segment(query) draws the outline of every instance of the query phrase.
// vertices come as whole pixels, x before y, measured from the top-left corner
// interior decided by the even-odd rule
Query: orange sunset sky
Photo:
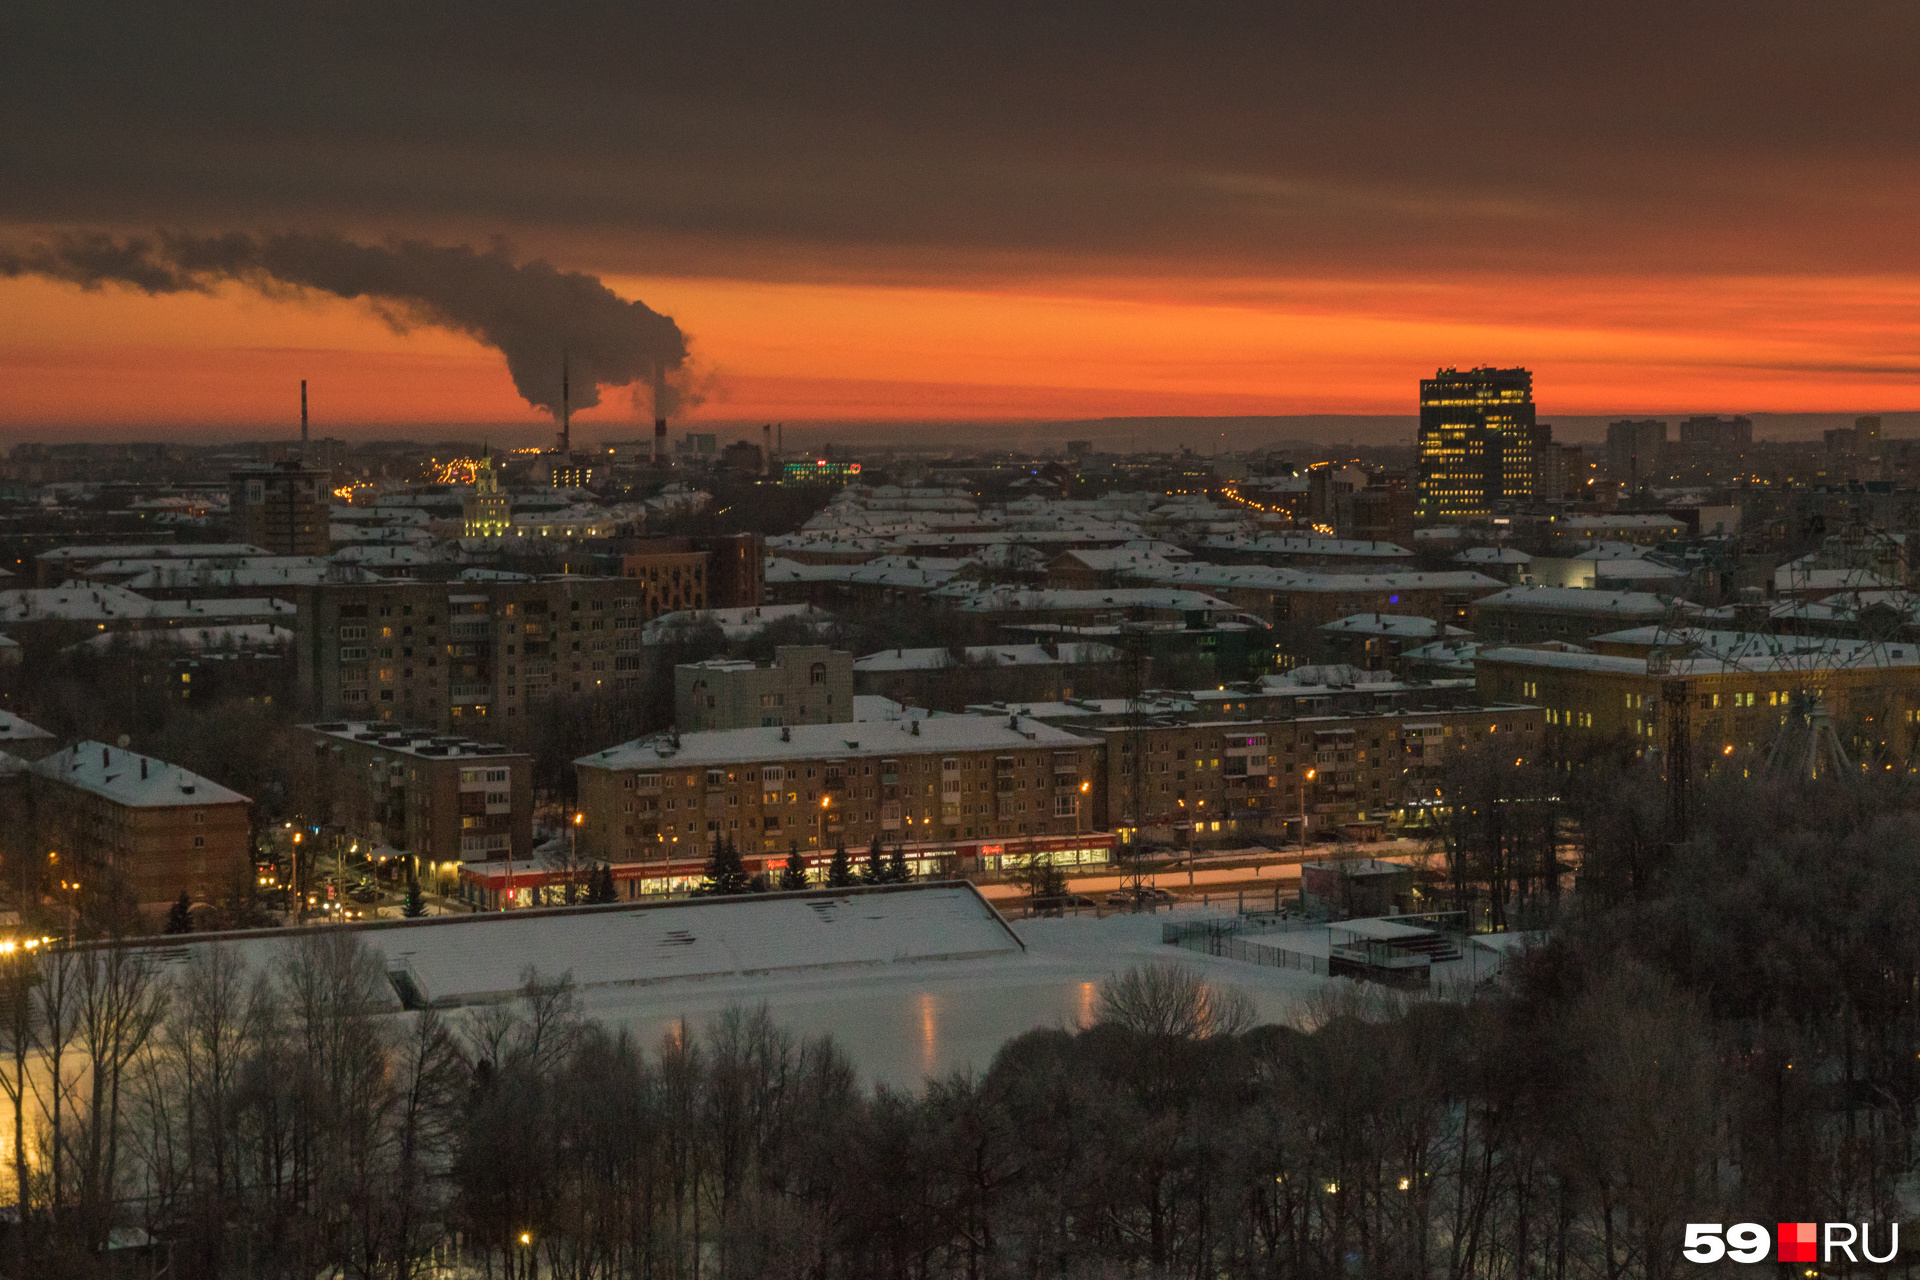
[[[1544,416],[1653,412],[1869,412],[1920,408],[1920,237],[1913,236],[1914,156],[1913,13],[1892,5],[1811,16],[1792,6],[1623,7],[1603,15],[1549,15],[1524,6],[1466,5],[1445,22],[1395,6],[1222,8],[1186,16],[1067,5],[1049,22],[1016,5],[935,18],[857,6],[823,27],[801,6],[752,6],[748,27],[652,9],[581,42],[513,16],[430,34],[373,5],[352,37],[263,13],[219,31],[71,27],[49,7],[32,61],[12,68],[0,167],[22,178],[1,194],[0,431],[17,437],[240,430],[289,422],[306,377],[320,430],[548,421],[517,392],[499,350],[439,323],[389,324],[394,305],[286,283],[225,279],[155,294],[111,281],[89,288],[6,255],[76,234],[325,232],[362,243],[509,244],[512,258],[585,274],[677,322],[691,355],[681,379],[695,394],[676,422],[1052,419],[1124,415],[1403,414],[1436,364],[1526,364]],[[651,414],[619,385],[578,420],[616,430]],[[1458,71],[1491,59],[1497,83]]]

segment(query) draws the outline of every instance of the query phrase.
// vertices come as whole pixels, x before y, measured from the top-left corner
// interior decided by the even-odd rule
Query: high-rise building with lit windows
[[[1528,500],[1534,488],[1535,410],[1529,369],[1484,367],[1465,371],[1445,367],[1420,383],[1419,481],[1416,514],[1424,520],[1488,517],[1499,502]]]

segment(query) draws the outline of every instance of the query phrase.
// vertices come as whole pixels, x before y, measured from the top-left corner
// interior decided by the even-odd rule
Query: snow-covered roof
[[[108,560],[141,559],[270,557],[274,554],[266,548],[244,543],[216,544],[191,544],[144,543],[140,544],[74,545],[51,549],[36,555],[36,560],[59,564],[80,563],[96,563]]]
[[[44,742],[53,740],[53,734],[8,712],[0,711],[0,744],[30,742]]]
[[[1347,664],[1336,663],[1299,666],[1283,673],[1271,674],[1261,677],[1260,686],[1265,692],[1291,692],[1302,690],[1367,685],[1387,685],[1396,683],[1395,677],[1388,671],[1370,671]]]
[[[1014,588],[996,588],[964,596],[956,606],[965,612],[1038,612],[1141,608],[1192,613],[1233,613],[1237,608],[1227,602],[1200,592],[1162,588],[1070,589],[1033,590]]]
[[[127,807],[197,807],[233,803],[250,803],[249,798],[176,765],[93,741],[86,741],[48,756],[31,766],[36,774],[103,797]]]
[[[1812,590],[1835,591],[1852,589],[1869,590],[1895,589],[1901,585],[1868,570],[1843,568],[1807,568],[1795,562],[1777,567],[1774,576],[1775,589],[1782,591],[1805,591]]]
[[[912,707],[885,696],[856,694],[853,698],[853,719],[854,723],[877,722],[890,722],[925,718],[942,713],[934,712],[924,708]]]
[[[11,589],[0,591],[0,623],[71,621],[109,622],[146,619],[169,622],[221,618],[292,616],[298,612],[292,603],[268,599],[228,599],[152,600],[121,586],[72,581],[58,587],[37,589]]]
[[[1151,571],[1169,566],[1176,561],[1153,551],[1118,548],[1085,548],[1063,551],[1054,562],[1073,561],[1085,569],[1096,572]]]
[[[701,767],[804,759],[881,757],[907,752],[919,754],[992,750],[1066,749],[1094,744],[1031,719],[955,715],[916,720],[917,734],[904,722],[889,724],[821,724],[706,731],[680,735],[677,743],[667,734],[636,740],[576,759],[576,767],[614,770]]]
[[[385,542],[377,543],[357,542],[336,550],[329,558],[337,573],[341,566],[358,566],[376,568],[417,567],[441,562],[442,556],[432,548],[417,545]]]
[[[832,623],[834,615],[809,604],[748,606],[736,608],[669,612],[647,622],[642,631],[643,644],[660,644],[671,634],[711,623],[718,626],[726,639],[736,641],[750,638],[775,621],[798,620],[811,624],[817,630]]]
[[[924,976],[929,962],[1016,960],[1024,954],[1023,943],[978,891],[966,883],[935,883],[799,893],[436,916],[341,926],[372,951],[380,971],[399,976],[425,1001],[448,1006],[501,1001],[521,992],[530,960],[547,976],[568,975],[586,993],[648,991],[679,980],[707,985],[730,977],[751,977],[758,985],[831,969],[836,984],[880,982],[895,969]],[[194,947],[215,943],[232,948],[255,972],[266,972],[288,956],[289,939],[236,934],[169,938],[151,954],[162,970],[191,963]],[[401,1006],[396,993],[385,1007]]]
[[[1088,642],[1059,644],[1057,657],[1040,644],[965,647],[962,661],[983,666],[1042,666],[1116,661],[1121,655],[1119,650],[1107,645]],[[853,669],[858,672],[936,670],[958,665],[951,651],[943,647],[887,649],[857,658]]]
[[[828,564],[807,564],[785,559],[769,557],[765,567],[765,581],[769,584],[808,583],[836,583],[931,590],[949,582],[955,577],[956,570],[919,567],[927,564],[948,562],[924,560],[915,567],[907,567],[909,562],[899,557],[885,557],[892,563]]]
[[[1196,700],[1155,693],[1138,699],[1112,698],[1033,702],[1001,702],[974,704],[967,707],[968,713],[1003,717],[1013,713],[1045,720],[1075,719],[1135,715],[1146,717],[1190,713],[1198,708]]]
[[[1452,558],[1455,563],[1474,564],[1510,564],[1523,565],[1531,563],[1533,557],[1517,548],[1494,546],[1477,546],[1465,549],[1455,554]]]
[[[325,583],[349,583],[367,581],[369,575],[359,570],[312,558],[286,558],[302,562],[283,564],[238,563],[230,567],[196,565],[192,568],[161,566],[149,569],[127,579],[122,585],[133,591],[176,590],[223,590],[309,586]]]
[[[99,651],[124,647],[136,650],[145,650],[155,648],[189,650],[200,652],[225,649],[251,650],[291,646],[296,636],[291,629],[267,623],[205,626],[185,626],[110,632],[93,636],[71,648]]]
[[[360,744],[423,759],[483,759],[497,761],[512,759],[526,760],[526,756],[500,744],[483,742],[454,735],[436,734],[428,730],[400,726],[384,721],[336,721],[299,726],[319,736]]]
[[[1217,535],[1202,539],[1199,545],[1207,549],[1243,551],[1282,556],[1390,559],[1411,557],[1410,550],[1388,541],[1344,539],[1302,534],[1267,534],[1263,535]]]
[[[1408,650],[1401,655],[1404,660],[1433,664],[1447,664],[1470,668],[1480,651],[1490,646],[1482,642],[1470,639],[1450,639],[1437,641]]]
[[[1426,590],[1455,590],[1502,587],[1502,582],[1471,570],[1431,572],[1395,571],[1376,573],[1324,573],[1281,567],[1192,563],[1169,567],[1165,572],[1153,575],[1155,581],[1170,584],[1189,583],[1198,586],[1298,592],[1332,592]]]
[[[1648,615],[1665,613],[1667,602],[1652,593],[1537,586],[1512,587],[1477,601],[1477,607],[1606,614]]]
[[[1634,514],[1616,513],[1596,515],[1573,515],[1561,517],[1554,522],[1557,528],[1570,532],[1617,529],[1632,530],[1661,529],[1673,527],[1685,528],[1684,522],[1674,517],[1662,514]]]
[[[1431,618],[1375,613],[1362,613],[1348,616],[1323,625],[1320,629],[1324,632],[1412,639],[1431,639],[1439,635],[1464,637],[1472,634],[1464,629],[1451,626],[1443,627]]]
[[[1690,656],[1669,658],[1669,672],[1674,675],[1711,675],[1741,672],[1754,674],[1791,673],[1797,676],[1842,669],[1920,666],[1920,645],[1909,643],[1882,644],[1829,637],[1774,637],[1746,634],[1734,653],[1718,651],[1712,645],[1694,650]],[[1480,652],[1479,661],[1604,671],[1643,675],[1647,674],[1647,658],[1594,654],[1567,647],[1489,647]]]
[[[1614,560],[1622,559],[1633,560],[1643,559],[1650,553],[1648,548],[1635,544],[1610,541],[1600,541],[1587,546],[1571,557],[1576,560],[1587,561]]]

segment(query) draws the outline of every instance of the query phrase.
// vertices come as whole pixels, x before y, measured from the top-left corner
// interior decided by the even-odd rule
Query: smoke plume
[[[516,264],[501,244],[487,251],[409,241],[366,246],[329,234],[191,236],[172,233],[123,238],[98,233],[74,235],[16,250],[0,249],[0,276],[40,275],[94,289],[112,283],[152,293],[209,292],[228,281],[271,295],[307,290],[366,301],[400,332],[422,324],[462,332],[502,352],[518,392],[533,406],[557,414],[560,408],[562,352],[570,365],[572,406],[580,409],[599,404],[599,387],[636,384],[636,396],[647,391],[658,368],[666,376],[658,414],[672,413],[687,354],[685,337],[671,318],[615,294],[592,274],[560,271],[542,259]]]

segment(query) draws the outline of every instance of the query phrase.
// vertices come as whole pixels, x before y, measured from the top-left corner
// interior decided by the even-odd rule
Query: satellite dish
[[[118,747],[124,750],[129,748],[131,739],[129,735],[123,733],[118,737],[117,742]]]

